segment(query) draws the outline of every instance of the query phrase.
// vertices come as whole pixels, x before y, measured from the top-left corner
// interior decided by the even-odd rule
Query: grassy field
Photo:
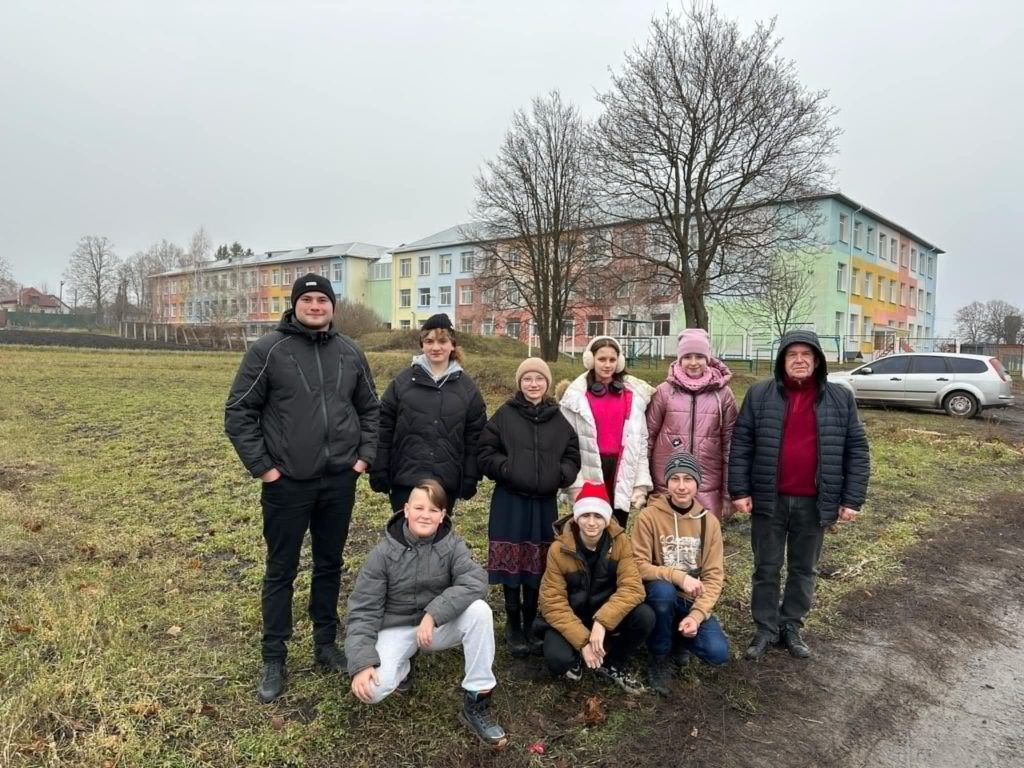
[[[507,752],[492,758],[456,722],[461,661],[458,652],[427,656],[420,664],[416,693],[369,709],[349,695],[347,681],[312,671],[305,599],[308,589],[308,551],[297,587],[290,692],[273,706],[258,705],[253,690],[259,663],[259,596],[263,553],[257,484],[247,477],[222,432],[222,409],[238,355],[99,351],[0,346],[0,766],[196,766],[569,765],[629,764],[632,747],[657,739],[657,727],[685,727],[698,714],[671,701],[629,700],[589,677],[573,688],[546,680],[536,660],[514,661],[498,648],[496,711],[513,738]],[[943,416],[870,410],[864,413],[872,444],[873,472],[870,497],[861,520],[827,539],[824,562],[833,577],[822,581],[809,629],[819,637],[841,628],[843,597],[851,591],[898,578],[901,553],[952,515],[983,511],[989,495],[1016,487],[1024,460],[1020,447],[1003,441],[985,421],[955,422]],[[750,560],[745,519],[726,526],[728,580],[719,613],[737,653],[747,641]],[[347,556],[347,588],[388,515],[386,501],[361,482]],[[689,686],[729,686],[728,699],[737,713],[756,713],[760,694],[733,672],[690,668],[677,684],[684,702]],[[507,396],[518,358],[475,358],[467,363],[493,409]],[[486,553],[487,483],[474,500],[461,504],[455,523],[480,557]],[[370,353],[379,389],[409,360],[408,351]],[[608,715],[601,725],[588,726],[582,712],[592,696]],[[639,373],[657,382],[663,371],[643,368]],[[573,376],[571,365],[559,364],[556,378]],[[954,488],[962,499],[955,507],[944,500]],[[536,742],[545,744],[544,756],[528,750]],[[750,381],[738,381],[738,396]]]

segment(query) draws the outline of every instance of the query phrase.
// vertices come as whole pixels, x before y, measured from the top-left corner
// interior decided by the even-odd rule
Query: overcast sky
[[[512,111],[553,87],[594,115],[593,93],[607,87],[609,68],[621,69],[624,51],[646,37],[650,19],[667,6],[655,0],[585,0],[313,2],[309,0],[178,0],[174,2],[3,0],[0,4],[0,241],[19,281],[56,290],[68,257],[82,234],[107,235],[123,258],[164,238],[185,246],[196,227],[205,226],[215,244],[237,240],[257,251],[357,240],[393,247],[466,220],[471,201],[473,174],[498,146]],[[783,54],[794,60],[806,85],[830,90],[842,130],[836,182],[843,192],[949,252],[939,260],[938,330],[949,330],[956,308],[974,299],[1000,298],[1024,305],[1024,267],[1013,243],[1024,213],[1020,195],[1024,125],[1024,12],[1020,3],[886,0],[838,4],[809,0],[720,0],[720,10],[749,28],[756,19],[777,14]]]

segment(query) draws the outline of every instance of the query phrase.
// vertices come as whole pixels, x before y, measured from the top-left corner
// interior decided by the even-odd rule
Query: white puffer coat
[[[627,374],[623,381],[632,394],[631,409],[623,430],[623,444],[616,476],[613,504],[615,509],[630,510],[632,494],[639,489],[649,494],[653,488],[648,457],[648,433],[646,419],[646,409],[655,391],[647,382]],[[595,421],[587,399],[587,376],[583,373],[569,385],[561,399],[562,413],[576,431],[579,438],[582,466],[576,480],[569,488],[571,501],[584,483],[604,484]]]

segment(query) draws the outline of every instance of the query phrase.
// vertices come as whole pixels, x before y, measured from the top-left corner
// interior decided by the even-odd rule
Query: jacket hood
[[[678,514],[671,505],[667,494],[656,494],[648,501],[648,506],[654,508],[660,513],[670,516]],[[695,497],[694,499],[692,509],[683,516],[695,519],[699,519],[708,512]]]
[[[404,528],[405,518],[404,511],[398,510],[390,519],[385,527],[386,536],[398,545],[404,548],[411,546],[404,534]],[[452,527],[449,516],[446,514],[441,523],[433,539],[434,544],[440,541],[451,533]]]
[[[458,361],[453,359],[449,361],[449,365],[445,372],[438,376],[435,376],[431,368],[430,363],[425,354],[421,353],[413,357],[411,364],[424,370],[436,383],[449,377],[460,373],[464,370]]]
[[[314,343],[327,343],[331,337],[337,335],[333,320],[329,324],[326,330],[314,330],[306,327],[295,318],[294,309],[290,308],[283,313],[276,330],[282,333],[290,335],[304,336]]]
[[[814,331],[806,330],[794,330],[786,333],[781,337],[778,351],[775,362],[774,378],[781,387],[785,379],[784,362],[785,350],[793,344],[800,343],[810,346],[814,351],[817,362],[814,374],[819,389],[823,388],[827,380],[827,362],[818,337]]]
[[[531,404],[521,392],[511,397],[506,403],[510,407],[516,410],[526,419],[537,422],[546,422],[551,420],[560,410],[558,403],[549,399],[543,400],[538,404]]]

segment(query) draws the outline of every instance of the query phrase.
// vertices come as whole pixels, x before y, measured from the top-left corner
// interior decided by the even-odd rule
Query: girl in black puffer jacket
[[[523,656],[540,647],[531,630],[537,612],[538,590],[557,515],[556,494],[575,480],[580,468],[580,453],[577,435],[554,401],[547,394],[551,388],[551,373],[547,364],[539,358],[529,358],[519,365],[516,376],[517,393],[498,409],[486,426],[480,440],[479,465],[483,473],[496,482],[490,508],[488,566],[489,583],[503,585],[507,619],[505,635],[512,656]]]
[[[457,498],[468,499],[475,495],[480,476],[476,459],[479,438],[487,418],[485,404],[477,386],[461,366],[462,354],[455,341],[455,333],[448,315],[438,314],[428,319],[420,333],[422,354],[415,357],[411,366],[394,377],[382,398],[377,455],[370,472],[370,485],[373,490],[388,493],[393,510],[402,510],[412,489],[424,479],[436,479],[448,495],[448,515],[452,514]]]

